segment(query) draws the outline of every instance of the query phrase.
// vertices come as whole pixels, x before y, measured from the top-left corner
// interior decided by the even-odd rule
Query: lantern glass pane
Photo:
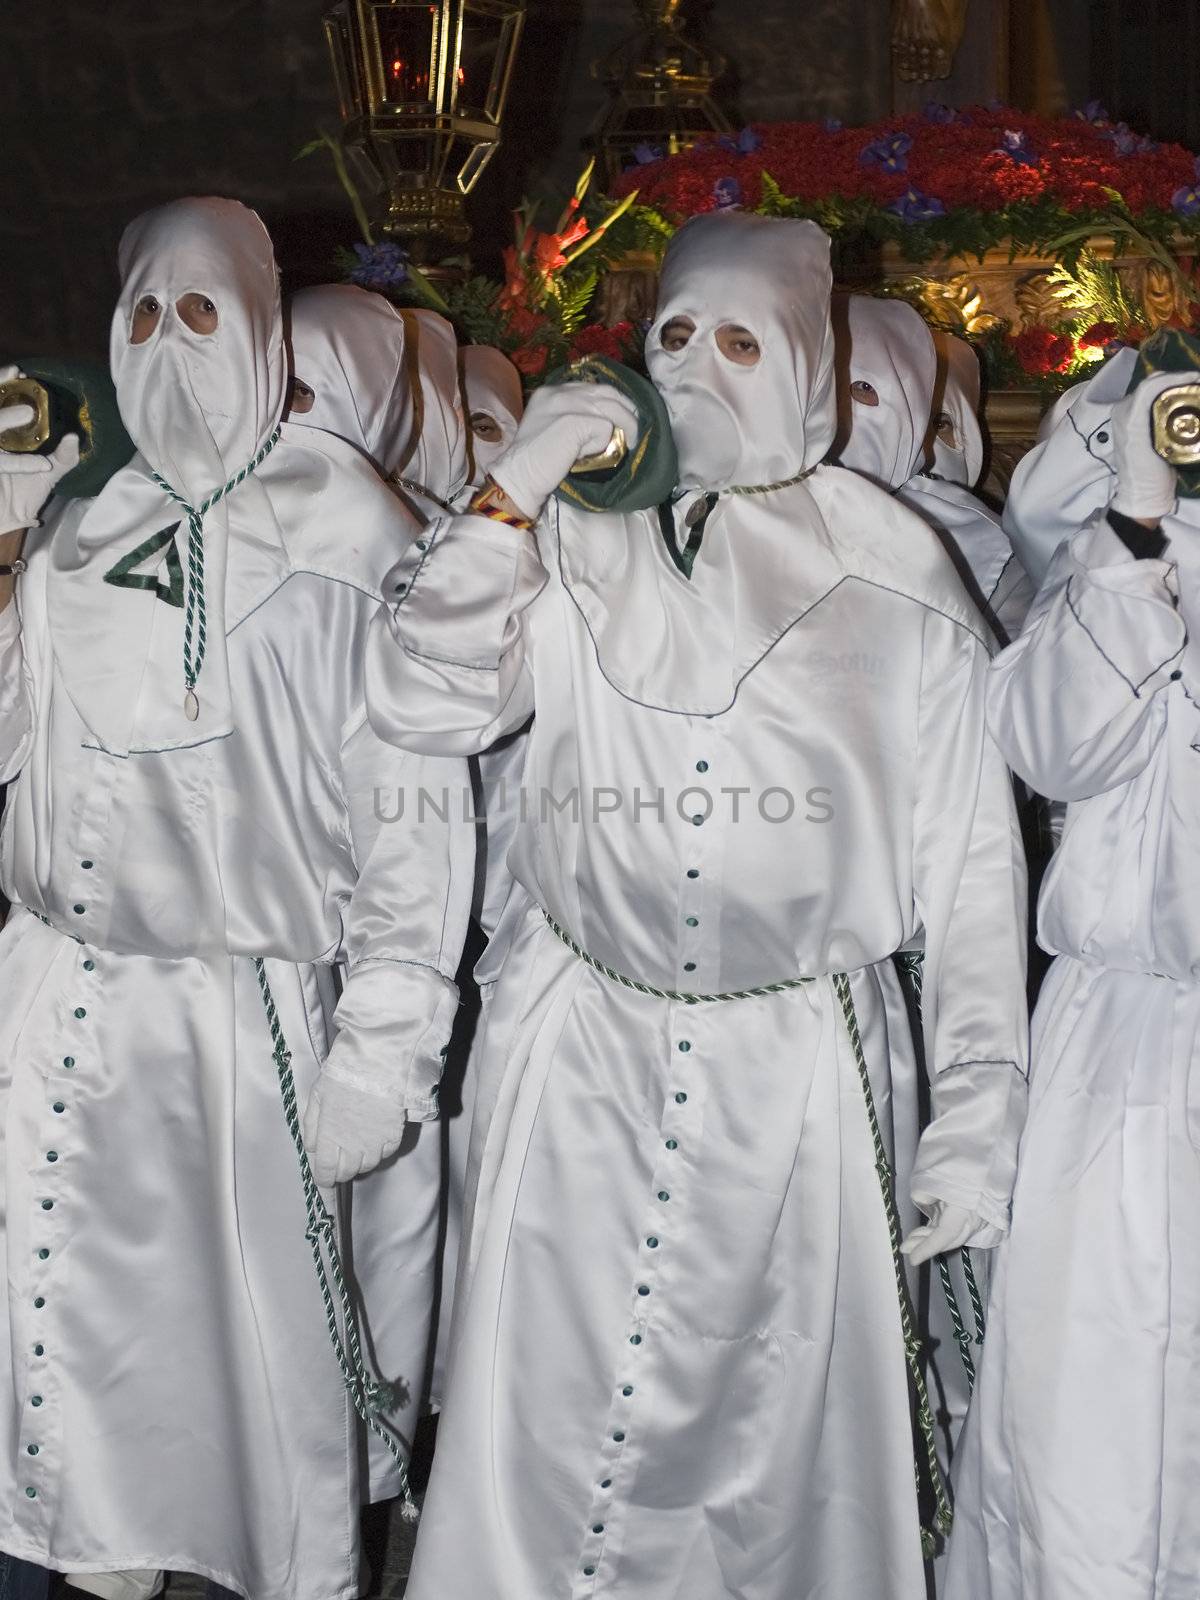
[[[358,77],[355,68],[354,48],[351,23],[345,6],[338,6],[325,17],[325,33],[332,64],[340,115],[345,122],[361,115],[363,110]]]
[[[470,193],[482,172],[498,147],[497,142],[473,146],[466,155],[457,174],[457,184],[460,192],[464,194]]]
[[[438,51],[442,8],[420,0],[419,3],[382,3],[371,6],[378,55],[376,64],[380,86],[379,100],[385,103],[427,104],[435,99],[438,91]]]
[[[503,90],[509,51],[511,18],[466,6],[463,17],[461,49],[458,67],[457,105],[464,114],[496,116],[499,108],[497,102]]]

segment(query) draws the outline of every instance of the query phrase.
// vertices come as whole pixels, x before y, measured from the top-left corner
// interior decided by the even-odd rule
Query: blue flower
[[[1200,154],[1195,158],[1194,165],[1194,172],[1197,178],[1200,178]]]
[[[762,146],[763,139],[753,128],[746,126],[734,137],[723,135],[717,141],[718,145],[732,153],[745,156],[755,152]]]
[[[1085,104],[1082,108],[1077,108],[1073,113],[1074,118],[1096,126],[1106,126],[1110,120],[1107,112],[1099,100],[1093,99]]]
[[[945,125],[952,125],[967,121],[965,117],[955,108],[937,101],[928,101],[923,108],[923,115],[926,121],[934,124]]]
[[[907,224],[916,224],[946,215],[944,204],[934,197],[926,195],[910,186],[904,194],[889,204],[886,209],[896,215]]]
[[[1011,130],[1004,130],[1000,152],[1009,156],[1015,163],[1025,165],[1036,165],[1038,157],[1028,144],[1026,135],[1021,131]]]
[[[1140,147],[1139,137],[1131,132],[1125,123],[1120,123],[1105,136],[1111,140],[1117,154],[1121,156],[1126,156],[1136,153]]]
[[[1172,197],[1172,207],[1181,217],[1190,218],[1200,215],[1200,192],[1196,185],[1188,185],[1178,189]]]
[[[867,144],[859,154],[859,163],[865,166],[876,165],[889,172],[902,172],[907,170],[907,155],[912,146],[912,138],[906,133],[895,133]]]
[[[647,165],[662,159],[664,154],[662,149],[646,141],[642,141],[634,147],[633,154],[635,165]]]
[[[844,124],[841,119],[834,117],[825,117],[822,122],[822,127],[825,132],[831,134],[843,130]]]
[[[395,242],[386,240],[373,245],[356,242],[353,248],[359,263],[349,274],[350,281],[362,287],[377,291],[385,291],[403,284],[408,278],[408,254]]]
[[[717,180],[714,185],[713,192],[717,209],[722,210],[740,207],[743,201],[743,193],[740,183],[735,177],[727,176]]]

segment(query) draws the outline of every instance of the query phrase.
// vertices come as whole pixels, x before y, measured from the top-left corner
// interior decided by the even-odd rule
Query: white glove
[[[59,480],[79,462],[79,440],[73,433],[65,436],[50,456],[0,451],[0,535],[38,525],[40,511]],[[22,404],[0,408],[0,432],[32,421],[31,408]],[[16,366],[0,367],[0,384],[20,375]]]
[[[929,1221],[913,1229],[901,1246],[901,1250],[913,1266],[918,1266],[935,1257],[957,1250],[968,1243],[977,1248],[993,1248],[1002,1242],[1005,1235],[1003,1230],[987,1222],[976,1214],[963,1208],[936,1201],[931,1207]]]
[[[494,464],[490,475],[524,516],[535,520],[549,497],[581,458],[601,452],[610,444],[614,429],[620,427],[631,450],[640,434],[635,407],[611,385],[571,382],[537,389],[525,411],[512,444]]]
[[[303,1137],[316,1183],[328,1188],[376,1168],[400,1147],[407,1119],[402,1100],[360,1089],[323,1071],[313,1083],[303,1117]]]
[[[1154,401],[1166,390],[1179,387],[1188,381],[1188,374],[1178,373],[1155,373],[1144,379],[1134,390],[1115,405],[1112,412],[1113,460],[1118,479],[1117,488],[1111,503],[1114,510],[1131,518],[1160,520],[1174,510],[1177,496],[1176,471],[1156,453],[1153,445],[1151,411]]]

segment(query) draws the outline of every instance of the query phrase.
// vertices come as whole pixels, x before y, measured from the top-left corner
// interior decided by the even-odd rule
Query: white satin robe
[[[1011,1237],[998,1258],[979,1386],[965,1436],[945,1600],[1192,1600],[1200,1580],[1200,1510],[1195,1493],[1200,1443],[1200,1104],[1200,665],[1194,637],[1200,617],[1200,575],[1179,540],[1180,560],[1134,560],[1101,516],[1058,552],[1022,637],[995,662],[988,709],[995,736],[1015,767],[1038,791],[1067,804],[1063,838],[1046,874],[1039,905],[1039,942],[1058,957],[1043,986],[1035,1016],[1029,1121],[1021,1148]]]
[[[913,1191],[962,1203],[1004,1228],[1023,1098],[1022,876],[1007,773],[983,734],[983,628],[927,529],[853,474],[825,468],[755,513],[761,542],[752,552],[727,535],[738,502],[718,503],[690,584],[672,566],[653,514],[592,516],[553,507],[539,530],[540,562],[529,536],[468,515],[438,524],[423,557],[404,559],[391,578],[401,602],[377,618],[368,649],[368,707],[377,728],[413,748],[457,753],[484,748],[536,710],[524,767],[532,808],[508,855],[517,883],[502,920],[504,962],[488,1012],[472,1141],[473,1196],[439,1443],[408,1600],[524,1600],[615,1593],[646,1600],[922,1599],[925,1593],[906,1376],[891,1253],[860,1081],[829,974],[849,969],[884,1129],[892,1119],[886,1036],[892,951],[926,942],[925,1014],[937,1117],[924,1139]],[[806,974],[814,980],[778,995],[696,1006],[637,993],[589,969],[549,929],[544,908],[598,960],[657,988],[709,993]],[[872,515],[890,522],[878,551],[861,550],[856,534]],[[821,535],[798,537],[790,503]]]
[[[413,790],[462,783],[464,763],[406,757],[373,735],[363,709],[361,656],[379,588],[353,576],[370,552],[325,548],[310,532],[227,637],[235,732],[187,749],[117,758],[96,748],[60,681],[46,614],[47,537],[33,534],[16,604],[0,615],[0,778],[12,784],[3,825],[3,889],[16,904],[0,937],[0,1242],[7,1292],[0,1330],[0,1549],[62,1571],[182,1568],[258,1600],[347,1600],[358,1593],[359,1428],[341,1384],[308,1242],[297,1154],[287,1127],[252,957],[263,956],[289,1049],[301,1108],[335,1029],[356,1070],[406,1062],[404,1096],[413,1119],[434,1117],[441,1058],[458,1000],[453,980],[465,927],[472,869],[470,829],[378,823],[377,810],[393,812],[397,787]],[[350,969],[336,1016],[329,1016],[329,962]],[[229,614],[242,608],[231,571]]]
[[[898,497],[933,527],[998,640],[1004,645],[1019,634],[1035,591],[1013,550],[1000,519],[966,486],[922,474],[914,476],[898,490]]]

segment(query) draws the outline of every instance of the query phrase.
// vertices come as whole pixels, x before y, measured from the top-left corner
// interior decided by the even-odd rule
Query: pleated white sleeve
[[[1145,768],[1165,727],[1166,705],[1161,691],[1170,681],[1186,645],[1186,627],[1177,607],[1172,564],[1162,559],[1134,559],[1101,512],[1057,554],[1020,638],[994,661],[989,690],[989,719],[993,734],[1013,768],[1049,800],[1076,800],[1102,793],[1130,780]]]
[[[0,784],[12,781],[25,763],[31,747],[33,731],[33,707],[25,661],[17,603],[13,599],[0,615]]]
[[[378,739],[365,718],[343,747],[343,773],[358,879],[344,913],[344,954],[348,970],[335,1016],[336,1036],[329,1055],[338,1076],[367,1091],[402,1098],[410,1121],[436,1118],[438,1088],[459,999],[455,978],[466,935],[473,885],[475,831],[470,802],[470,782],[465,761],[406,754]]]
[[[1028,1046],[1025,987],[1026,873],[1010,775],[986,728],[985,706],[988,654],[978,639],[932,615],[926,629],[919,731],[919,786],[914,815],[914,891],[926,938],[922,1003],[925,1049],[931,1089],[932,1119],[921,1140],[911,1188],[912,1199],[926,1211],[937,1200],[973,1212],[986,1227],[1007,1230],[1018,1145],[1026,1111]]]
[[[385,605],[370,626],[366,667],[367,701],[371,722],[382,738],[414,751],[452,755],[477,754],[522,725],[533,711],[533,691],[524,614],[547,578],[531,534],[487,518],[466,514],[432,523],[405,554],[384,582]]]

